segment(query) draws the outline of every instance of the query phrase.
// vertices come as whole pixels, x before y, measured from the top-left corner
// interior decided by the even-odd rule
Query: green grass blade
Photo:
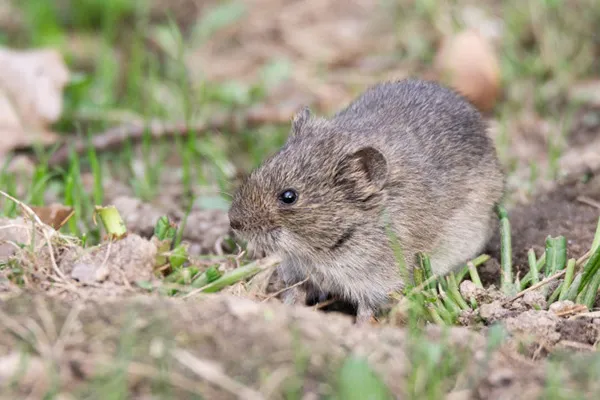
[[[530,268],[530,271],[522,278],[520,286],[520,290],[523,290],[527,288],[531,283],[533,275]],[[546,256],[545,251],[537,261],[535,270],[536,269],[538,272],[538,280],[539,278],[539,274],[544,271],[545,265]]]
[[[600,246],[598,246],[592,254],[586,263],[583,269],[583,276],[578,291],[579,294],[583,292],[584,288],[590,283],[594,276],[598,274],[598,270],[600,269]]]
[[[512,272],[512,256],[511,233],[510,223],[506,209],[502,205],[497,205],[497,211],[500,221],[501,245],[501,286],[503,293],[509,296],[516,294],[516,289],[513,281]]]
[[[582,304],[586,305],[590,310],[593,309],[594,304],[597,296],[598,290],[600,286],[600,273],[596,273],[592,278],[584,294]]]
[[[466,310],[470,309],[470,308],[460,293],[457,280],[455,274],[451,274],[447,277],[448,287],[448,294],[454,301],[462,310]]]
[[[425,280],[424,279],[424,273],[423,269],[419,266],[416,266],[413,271],[413,275],[414,287],[417,287],[423,284]]]
[[[76,181],[74,178],[73,173],[69,173],[65,178],[64,201],[65,205],[73,207],[75,213],[75,217],[79,216],[78,212],[82,208],[78,207],[76,188]],[[67,225],[71,234],[78,234],[78,227],[77,223],[76,218],[70,218],[67,223]]]
[[[237,268],[224,274],[218,279],[205,286],[201,291],[205,293],[212,293],[217,292],[226,287],[234,284],[240,281],[245,280],[255,275],[259,272],[275,264],[262,259],[242,267]]]
[[[597,226],[592,244],[591,249],[591,253],[594,253],[600,246],[600,218],[599,216]]]
[[[472,260],[465,265],[456,275],[457,283],[463,282],[464,277],[469,273],[473,282],[473,274],[471,274],[469,263],[473,264],[473,267],[477,267],[488,261],[491,257],[486,254],[481,254],[481,255]],[[479,276],[475,268],[474,273],[477,277],[475,279],[479,280]]]
[[[423,272],[423,275],[424,281],[428,281],[433,276],[430,259],[429,258],[426,254],[419,253],[418,255],[420,268]],[[429,290],[434,289],[435,285],[435,283],[434,282],[430,282],[424,287]]]
[[[13,197],[17,198],[16,180],[14,175],[2,174],[4,175],[1,182],[2,184],[0,187],[8,194]],[[17,206],[15,202],[6,200],[4,202],[3,215],[12,218],[17,215]]]
[[[442,285],[438,283],[438,289],[444,305],[450,314],[452,318],[453,322],[461,311],[460,307],[453,300],[448,294],[441,286]]]
[[[566,261],[567,255],[566,244],[566,240],[564,236],[559,236],[555,238],[551,238],[550,235],[546,240],[546,248],[545,252],[546,256],[546,275],[550,276],[554,274],[560,270],[564,268]]]
[[[31,205],[41,206],[44,202],[44,193],[45,193],[48,181],[54,177],[50,174],[46,165],[44,164],[39,164],[35,169],[33,175],[31,179],[31,186],[29,192],[29,197],[26,202]]]
[[[531,279],[531,284],[534,285],[538,283],[539,283],[539,272],[537,268],[537,262],[535,252],[532,248],[528,252],[528,262],[531,274],[530,273]]]
[[[567,295],[565,299],[564,300],[576,301],[576,300],[578,296],[578,291],[582,278],[582,273],[577,273],[571,285],[568,289]]]
[[[562,291],[563,287],[567,287],[566,286],[564,281],[559,284],[559,285],[554,291],[548,299],[547,303],[550,304],[554,303],[559,297],[559,296]]]
[[[477,267],[475,263],[474,262],[470,262],[469,264],[468,262],[468,267],[471,280],[478,288],[483,288],[483,286],[476,267]]]
[[[448,323],[441,317],[436,308],[432,305],[431,305],[427,307],[426,308],[433,322],[438,325],[447,325]]]
[[[455,319],[453,316],[444,304],[440,298],[437,298],[435,302],[432,304],[435,310],[439,315],[442,320],[444,321],[444,325],[451,325],[453,324]]]
[[[96,212],[100,219],[104,227],[107,234],[114,238],[121,238],[127,233],[127,229],[125,224],[118,210],[115,206],[108,206],[106,207],[96,206]]]
[[[566,273],[559,298],[560,301],[567,299],[568,293],[572,283],[573,283],[574,273],[575,269],[576,261],[575,259],[570,259],[567,264],[566,269]]]
[[[95,204],[101,206],[103,202],[104,192],[103,188],[102,173],[102,168],[98,159],[96,151],[92,144],[91,136],[92,135],[88,134],[88,157],[94,181],[93,194],[93,200]]]
[[[205,286],[212,282],[217,280],[223,275],[215,266],[211,266],[205,271],[197,277],[192,281],[191,286],[195,288],[200,288]]]

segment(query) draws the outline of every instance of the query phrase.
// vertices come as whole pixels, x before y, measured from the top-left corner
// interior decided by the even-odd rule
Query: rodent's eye
[[[287,189],[285,190],[279,194],[279,201],[284,204],[289,205],[293,204],[297,201],[298,195],[296,191],[292,189]]]

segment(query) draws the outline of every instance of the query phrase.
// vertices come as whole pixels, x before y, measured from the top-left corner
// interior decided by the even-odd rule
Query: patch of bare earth
[[[545,248],[545,241],[548,235],[555,237],[561,235],[567,239],[568,258],[578,258],[585,254],[589,249],[592,242],[600,214],[600,208],[593,203],[600,202],[600,175],[591,174],[586,177],[582,175],[574,177],[550,190],[539,193],[533,201],[514,207],[509,213],[511,225],[511,240],[513,248],[513,263],[516,272],[523,276],[528,270],[527,251],[533,248],[538,256],[542,254]],[[488,265],[482,268],[482,279],[489,283],[498,283],[500,275],[497,261],[500,257],[500,246],[499,233],[497,233],[490,242],[488,250],[494,258]]]
[[[116,301],[101,299],[69,303],[45,297],[26,294],[4,300],[0,313],[0,382],[14,381],[10,394],[14,396],[42,394],[56,383],[59,392],[83,390],[90,381],[115,374],[115,366],[121,366],[133,398],[139,398],[162,378],[169,382],[176,397],[185,398],[194,393],[210,398],[281,398],[295,383],[300,382],[300,393],[323,396],[335,389],[338,370],[345,358],[351,355],[366,357],[374,370],[379,373],[397,398],[406,398],[406,379],[411,370],[411,341],[406,330],[389,327],[357,327],[345,316],[315,312],[305,308],[289,308],[277,303],[258,303],[237,297],[217,295],[185,301],[181,300],[137,297]],[[485,336],[462,328],[453,328],[446,332],[432,326],[419,341],[443,342],[458,352],[467,366],[461,366],[453,392],[478,398],[506,398],[506,394],[538,394],[543,382],[542,369],[532,368],[530,362],[504,346],[488,354]],[[26,366],[19,363],[20,352],[25,345],[29,356]]]

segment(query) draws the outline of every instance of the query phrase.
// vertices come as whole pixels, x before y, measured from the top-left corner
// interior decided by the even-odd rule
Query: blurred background
[[[193,207],[225,211],[237,180],[285,141],[291,116],[303,105],[309,105],[314,112],[328,115],[344,107],[358,93],[377,81],[415,76],[442,81],[464,93],[489,119],[490,131],[509,176],[510,203],[527,201],[536,191],[570,172],[583,174],[598,165],[600,113],[600,2],[593,0],[509,0],[505,1],[363,0],[211,0],[2,0],[0,7],[0,158],[4,165],[0,175],[0,187],[29,204],[39,205],[57,202],[75,208],[79,217],[69,222],[65,230],[76,233],[96,232],[91,217],[94,204],[106,204],[125,194],[172,214]],[[15,215],[16,206],[8,201],[2,210],[3,215]]]

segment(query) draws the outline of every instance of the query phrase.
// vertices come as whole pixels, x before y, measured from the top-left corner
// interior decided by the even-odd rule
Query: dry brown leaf
[[[465,96],[479,109],[484,112],[491,110],[497,101],[500,89],[500,69],[496,54],[490,43],[481,35],[473,31],[467,30],[445,39],[439,49],[434,62],[434,66],[439,80],[454,88]]]
[[[60,54],[56,50],[46,49],[21,51],[4,48],[0,48],[0,155],[18,147],[30,145],[38,140],[45,144],[50,144],[56,140],[56,135],[48,131],[48,125],[58,120],[63,109],[62,91],[69,79],[69,72]]]
[[[44,223],[51,226],[56,230],[58,230],[65,225],[68,220],[74,215],[74,209],[70,207],[60,204],[55,203],[47,206],[32,206],[30,207],[40,219]]]

